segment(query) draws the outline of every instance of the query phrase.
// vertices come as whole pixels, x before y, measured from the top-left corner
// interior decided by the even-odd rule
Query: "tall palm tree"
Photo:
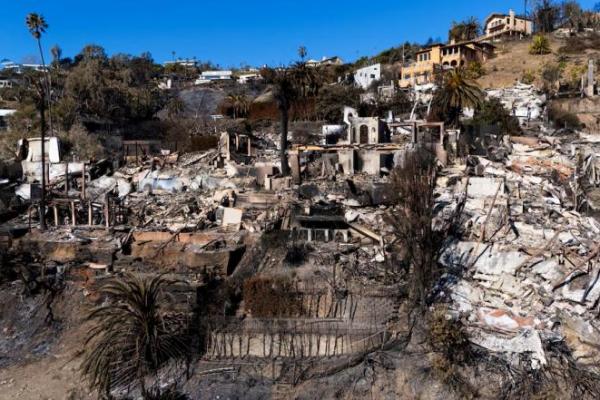
[[[36,13],[29,13],[26,18],[26,24],[29,30],[32,35],[37,41],[41,59],[43,65],[45,65],[43,52],[41,44],[41,36],[45,33],[48,26],[43,16]]]
[[[46,79],[46,84],[41,86],[45,89],[40,91],[41,98],[39,104],[41,124],[41,184],[40,215],[40,229],[45,231],[46,227],[45,215],[46,189],[46,175],[45,152],[45,133],[46,129],[45,116],[45,102],[50,100],[49,98],[50,92],[48,84],[48,79]],[[38,45],[43,68],[45,73],[45,62],[41,42],[42,33],[45,33],[48,26],[43,16],[36,13],[29,13],[26,18],[26,24],[29,31],[36,40]]]
[[[187,336],[181,333],[185,325],[172,313],[168,312],[163,292],[168,280],[162,275],[148,277],[126,274],[122,278],[112,280],[101,289],[101,294],[107,296],[111,301],[95,307],[87,317],[87,321],[93,324],[89,330],[85,344],[86,350],[81,368],[93,388],[98,389],[100,393],[109,397],[112,390],[129,388],[138,385],[145,399],[148,393],[155,392],[160,389],[158,371],[172,361],[177,364],[187,359],[189,352]],[[150,388],[146,383],[146,378],[153,378],[154,381]]]
[[[483,103],[484,97],[483,93],[477,84],[473,81],[467,78],[464,68],[456,68],[449,71],[444,75],[442,84],[435,97],[435,103],[437,107],[442,113],[450,126],[457,127],[460,121],[459,121],[462,110],[466,107],[478,108]]]
[[[283,176],[288,176],[290,171],[289,169],[287,152],[288,142],[289,112],[292,105],[298,97],[298,92],[295,79],[295,72],[293,68],[282,68],[276,69],[268,68],[264,68],[261,73],[265,81],[272,85],[273,96],[277,106],[280,116],[280,150],[281,172]]]

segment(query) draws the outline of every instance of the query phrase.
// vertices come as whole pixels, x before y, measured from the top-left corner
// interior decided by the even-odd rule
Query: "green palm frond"
[[[456,68],[447,72],[444,77],[442,86],[437,92],[435,101],[440,110],[448,117],[447,120],[452,124],[456,124],[461,111],[466,107],[477,108],[483,103],[484,98],[484,94],[476,83],[468,78],[464,69],[460,68]]]
[[[43,33],[45,33],[48,26],[43,16],[39,14],[35,13],[29,13],[26,18],[26,24],[30,33],[35,37],[33,38],[39,39]]]

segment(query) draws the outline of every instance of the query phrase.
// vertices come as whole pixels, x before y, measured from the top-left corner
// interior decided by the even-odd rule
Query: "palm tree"
[[[231,105],[233,112],[233,118],[236,119],[239,117],[246,116],[249,106],[249,102],[246,96],[242,94],[231,94],[227,96],[227,102]]]
[[[178,367],[183,360],[188,361],[189,348],[186,335],[180,333],[184,328],[184,323],[166,309],[163,293],[167,281],[163,275],[148,277],[126,274],[122,278],[112,280],[101,289],[101,293],[112,300],[94,308],[85,320],[93,324],[89,330],[85,344],[86,349],[81,367],[83,375],[87,377],[91,386],[109,398],[112,390],[130,388],[138,384],[144,398],[160,389],[158,371],[171,362]],[[149,389],[146,382],[147,377],[155,379]]]
[[[464,41],[474,40],[479,34],[481,29],[480,25],[478,21],[475,17],[471,17],[466,20],[459,23],[453,22],[452,27],[449,32],[449,39],[457,41],[457,42]]]
[[[171,98],[167,104],[166,109],[167,107],[167,113],[169,118],[172,120],[176,117],[184,112],[185,108],[185,103],[178,97],[180,96],[176,96],[172,98]]]
[[[289,169],[287,153],[288,141],[289,113],[291,107],[298,96],[294,69],[281,68],[276,70],[269,68],[264,68],[261,73],[266,82],[271,83],[274,98],[280,114],[280,151],[281,173],[284,177],[289,175]]]
[[[40,215],[40,229],[45,231],[46,227],[45,215],[46,179],[45,150],[45,132],[46,128],[45,117],[45,103],[46,101],[50,102],[49,96],[50,94],[48,79],[46,79],[46,85],[41,84],[43,89],[39,93],[41,97],[39,105],[41,128],[41,184]],[[29,13],[26,18],[26,24],[29,31],[36,40],[37,42],[44,71],[45,71],[45,62],[41,42],[42,33],[45,33],[48,26],[43,16],[36,13]]]
[[[62,49],[56,44],[50,49],[53,59],[53,63],[55,67],[58,67],[60,65],[60,61],[62,54]]]
[[[541,55],[550,54],[551,50],[548,38],[544,35],[538,34],[533,37],[531,45],[529,50],[530,54],[535,55]]]
[[[470,17],[465,21],[463,22],[464,26],[464,40],[473,40],[477,38],[480,32],[481,28],[481,27],[476,17]]]
[[[304,46],[300,46],[298,50],[298,55],[303,62],[308,53],[307,48]]]
[[[447,72],[443,78],[443,82],[435,97],[435,103],[444,116],[446,121],[452,126],[457,127],[459,123],[459,119],[463,109],[467,107],[477,108],[483,103],[484,97],[483,93],[477,84],[473,81],[467,78],[464,68],[456,68]]]
[[[29,13],[26,18],[26,24],[29,30],[33,37],[37,40],[40,54],[43,66],[45,65],[44,61],[44,57],[41,44],[41,36],[45,33],[48,26],[43,16],[36,13]]]

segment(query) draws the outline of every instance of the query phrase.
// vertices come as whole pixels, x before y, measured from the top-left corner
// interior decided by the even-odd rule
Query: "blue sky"
[[[34,56],[37,50],[36,45],[24,26],[25,15],[30,12],[42,13],[51,27],[43,39],[46,49],[57,43],[63,50],[63,56],[74,56],[86,44],[93,43],[103,45],[109,54],[122,53],[139,54],[148,50],[159,63],[172,58],[172,50],[179,57],[195,57],[225,66],[237,67],[244,63],[252,65],[277,65],[286,64],[296,58],[297,49],[301,44],[308,48],[310,58],[338,55],[349,62],[363,55],[371,55],[405,41],[425,42],[429,37],[445,39],[451,22],[473,16],[483,19],[492,11],[507,12],[510,7],[522,13],[524,0],[436,0],[422,1],[380,0],[376,1],[306,0],[219,1],[181,0],[173,2],[158,0],[1,0],[3,6],[0,15],[0,59],[7,58],[20,62]],[[581,0],[581,6],[590,8],[596,0]]]

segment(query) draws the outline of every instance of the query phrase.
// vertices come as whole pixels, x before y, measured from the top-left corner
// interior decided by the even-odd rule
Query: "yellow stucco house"
[[[493,54],[495,48],[492,44],[472,41],[458,43],[452,42],[446,45],[440,44],[435,44],[427,47],[416,53],[415,58],[417,60],[408,66],[402,68],[401,77],[399,81],[399,86],[403,88],[431,83],[435,80],[435,76],[442,70],[456,67],[467,66],[470,62],[477,61],[482,63],[488,60]]]

